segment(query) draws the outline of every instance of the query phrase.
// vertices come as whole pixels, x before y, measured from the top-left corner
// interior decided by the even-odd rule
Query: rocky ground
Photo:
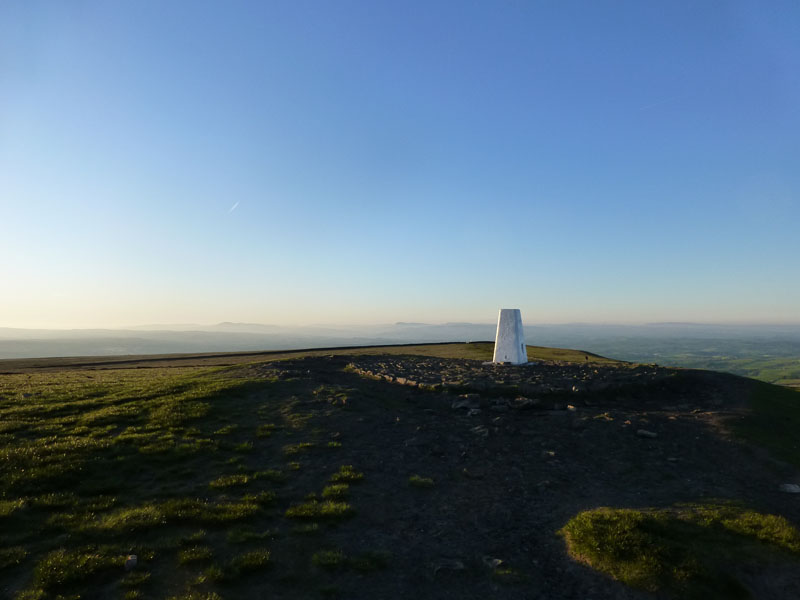
[[[297,401],[314,415],[312,423],[335,432],[342,445],[340,460],[364,470],[365,481],[352,495],[357,514],[351,522],[332,531],[329,536],[343,549],[381,548],[392,554],[391,567],[377,576],[338,575],[335,585],[342,598],[391,598],[412,594],[418,598],[643,598],[652,596],[626,587],[569,559],[557,530],[581,510],[597,507],[661,507],[683,502],[717,499],[739,501],[758,511],[779,514],[800,526],[799,496],[780,492],[780,485],[797,477],[795,471],[734,440],[726,431],[726,423],[740,415],[748,389],[748,380],[721,374],[619,364],[564,364],[544,362],[526,366],[493,366],[469,360],[387,356],[329,356],[250,366],[249,375],[305,383],[315,394],[297,394]],[[738,565],[742,579],[758,598],[800,598],[800,571],[767,569]],[[423,489],[408,485],[411,474],[433,479],[433,486]],[[291,590],[274,589],[275,597],[292,597]]]

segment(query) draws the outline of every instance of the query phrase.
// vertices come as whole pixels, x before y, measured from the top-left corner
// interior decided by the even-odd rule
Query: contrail
[[[228,212],[228,214],[232,213],[239,205],[240,203],[238,200],[236,203],[232,205]]]

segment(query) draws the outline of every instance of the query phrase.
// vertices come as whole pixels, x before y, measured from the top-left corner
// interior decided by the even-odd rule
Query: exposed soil
[[[393,557],[387,570],[368,576],[343,571],[334,582],[342,598],[547,598],[652,598],[649,594],[633,590],[569,559],[557,530],[581,510],[599,507],[660,507],[712,499],[736,500],[760,512],[779,514],[800,527],[799,496],[779,492],[779,485],[796,475],[793,470],[734,440],[725,432],[724,424],[740,414],[751,385],[746,379],[716,373],[621,365],[539,363],[531,366],[486,366],[477,361],[406,356],[329,356],[266,363],[249,367],[248,375],[298,381],[309,393],[298,394],[301,408],[313,414],[311,424],[335,433],[343,445],[336,459],[364,471],[364,482],[352,490],[356,517],[325,535],[339,547],[353,554],[364,548],[389,550]],[[775,565],[773,571],[744,566],[744,582],[757,598],[800,598],[800,570]],[[434,486],[421,490],[407,484],[411,474],[434,479]],[[502,576],[494,571],[498,558],[518,575]],[[296,597],[291,587],[275,587],[273,597]],[[337,390],[347,393],[343,404]]]

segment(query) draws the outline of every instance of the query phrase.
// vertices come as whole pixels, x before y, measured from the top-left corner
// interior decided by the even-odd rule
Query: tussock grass
[[[237,430],[239,426],[235,424],[231,424],[220,428],[213,433],[216,435],[224,436],[229,435]]]
[[[252,452],[254,447],[252,442],[248,441],[239,444],[234,447],[234,451],[242,453],[248,453]]]
[[[178,561],[180,564],[184,564],[209,561],[213,557],[213,553],[210,547],[206,546],[191,546],[191,547],[183,549],[178,552]]]
[[[230,568],[236,573],[246,573],[262,569],[270,566],[270,551],[267,549],[257,549],[235,556],[230,562]]]
[[[218,594],[214,592],[203,592],[192,590],[178,596],[170,596],[167,600],[223,600],[223,598]]]
[[[232,474],[219,477],[213,480],[209,483],[209,487],[216,489],[222,489],[230,487],[245,485],[252,480],[252,476],[245,474]]]
[[[411,487],[422,488],[430,488],[434,486],[434,479],[425,477],[415,474],[414,474],[409,477],[408,482]]]
[[[326,520],[339,519],[351,516],[354,512],[352,507],[349,503],[329,500],[321,502],[315,500],[311,500],[301,504],[290,507],[284,515],[289,518],[298,519]]]
[[[566,524],[559,532],[565,539],[568,552],[572,557],[629,585],[652,592],[665,592],[688,598],[748,598],[747,590],[735,579],[735,564],[746,561],[769,561],[779,554],[800,560],[800,533],[782,517],[759,513],[729,504],[678,505],[665,509],[624,509],[600,508],[580,513]]]
[[[121,579],[120,584],[124,587],[136,587],[145,584],[150,580],[151,574],[149,571],[137,570],[129,573]]]
[[[342,465],[339,469],[337,473],[333,474],[329,480],[333,483],[354,483],[363,480],[364,474],[355,470],[353,465]]]
[[[125,556],[105,548],[77,550],[67,550],[63,548],[49,553],[36,565],[33,575],[33,580],[35,585],[46,590],[58,590],[64,587],[96,575],[100,572],[118,569],[124,564]]]
[[[0,548],[0,569],[2,569],[20,564],[25,559],[28,554],[27,550],[21,546],[12,546],[14,547]]]
[[[138,506],[122,508],[94,518],[78,519],[70,529],[86,532],[124,533],[135,530],[153,528],[167,524],[184,523],[220,524],[247,518],[255,514],[259,509],[259,505],[253,500],[213,502],[200,499],[180,498],[158,502],[152,502]]]
[[[276,533],[271,530],[260,532],[253,531],[242,527],[237,527],[229,530],[226,537],[227,542],[231,544],[240,544],[255,541],[259,541],[275,537]]]
[[[287,477],[284,473],[276,469],[268,469],[266,470],[258,471],[254,474],[254,478],[258,480],[268,481],[274,483],[282,483],[286,481]]]
[[[304,452],[308,451],[315,447],[315,444],[311,442],[302,442],[295,444],[287,445],[283,447],[283,451],[286,456],[292,456]]]
[[[322,492],[322,497],[328,499],[340,499],[345,498],[349,496],[349,484],[332,484],[325,487]]]
[[[242,497],[242,501],[248,503],[254,503],[263,506],[272,504],[277,500],[277,495],[272,491],[266,490],[255,494],[247,494]]]

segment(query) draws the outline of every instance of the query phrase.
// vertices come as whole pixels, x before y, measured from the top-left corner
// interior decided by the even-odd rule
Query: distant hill
[[[223,322],[211,325],[186,324],[137,326],[126,329],[61,330],[0,328],[0,358],[14,358],[60,356],[88,356],[247,351],[404,343],[459,342],[494,339],[495,325],[490,323],[452,323],[436,324],[401,322],[392,324],[348,327],[334,326],[291,327],[269,324]],[[798,385],[800,377],[800,325],[714,325],[691,323],[654,323],[640,326],[578,324],[525,326],[527,343],[543,346],[581,348],[594,353],[631,361],[721,370],[788,385]]]

